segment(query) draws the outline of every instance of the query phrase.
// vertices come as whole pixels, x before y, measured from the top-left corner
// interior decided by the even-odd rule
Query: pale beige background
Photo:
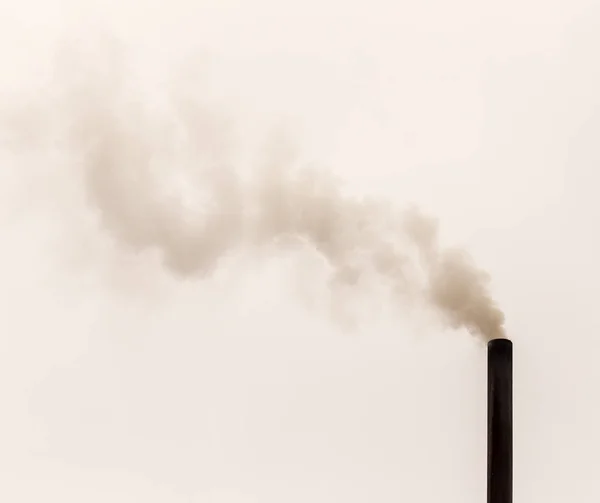
[[[269,0],[38,2],[3,2],[0,17],[3,96],[43,93],[50,58],[62,34],[77,35],[83,45],[94,28],[111,30],[124,40],[143,68],[158,78],[168,62],[197,50],[208,63],[214,96],[238,105],[241,138],[250,145],[270,123],[284,117],[296,128],[307,155],[343,175],[351,187],[403,202],[415,201],[442,218],[444,239],[465,245],[493,276],[495,293],[507,313],[509,334],[515,339],[515,502],[598,501],[599,347],[600,324],[596,308],[600,284],[597,194],[600,122],[599,7],[591,0],[475,2],[408,2],[313,0],[293,3]],[[40,195],[33,171],[24,173],[5,152],[1,158],[0,338],[0,500],[10,502],[208,502],[212,503],[347,502],[482,502],[485,497],[485,351],[472,337],[386,317],[374,318],[352,337],[291,298],[281,261],[232,282],[225,272],[212,281],[178,285],[136,260],[118,288],[106,286],[101,252],[78,270],[64,264],[65,241],[74,240],[60,225],[60,204]],[[143,279],[158,296],[139,300]],[[27,163],[37,165],[52,164],[34,153]]]

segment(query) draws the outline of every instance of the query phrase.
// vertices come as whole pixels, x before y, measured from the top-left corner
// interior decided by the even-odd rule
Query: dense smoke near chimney
[[[488,292],[489,277],[460,249],[441,249],[437,234],[437,222],[413,208],[400,211],[384,201],[350,197],[339,182],[322,171],[298,165],[282,143],[275,142],[266,159],[247,173],[235,166],[234,146],[227,135],[229,124],[214,107],[202,105],[202,100],[182,84],[188,76],[170,79],[168,107],[159,110],[128,82],[126,58],[118,48],[105,54],[106,58],[64,57],[57,63],[53,90],[28,107],[11,106],[7,128],[12,148],[30,149],[41,141],[51,142],[68,153],[69,172],[82,184],[88,206],[96,213],[100,227],[125,251],[158,250],[165,270],[180,279],[209,276],[229,254],[250,251],[278,254],[290,249],[311,251],[320,255],[331,273],[329,285],[332,296],[351,289],[361,290],[361,281],[366,277],[386,285],[391,293],[390,300],[400,306],[423,301],[438,312],[451,327],[464,328],[484,340],[502,337],[504,317]],[[184,197],[174,188],[178,177],[189,196]]]

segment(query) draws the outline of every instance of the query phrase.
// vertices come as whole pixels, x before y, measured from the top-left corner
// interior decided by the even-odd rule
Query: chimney
[[[513,432],[512,389],[512,342],[507,339],[493,339],[488,344],[488,451],[487,474],[487,503],[512,503],[513,481]]]

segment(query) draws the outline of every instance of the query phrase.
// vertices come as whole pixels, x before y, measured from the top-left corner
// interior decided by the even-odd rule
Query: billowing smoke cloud
[[[120,245],[130,251],[158,250],[165,269],[180,279],[211,275],[228,254],[257,250],[270,253],[284,253],[288,248],[312,250],[321,256],[329,269],[332,295],[341,290],[359,289],[363,278],[375,279],[389,288],[392,302],[404,303],[418,299],[427,301],[452,327],[465,328],[484,340],[503,336],[504,317],[489,294],[487,274],[476,267],[464,251],[440,248],[436,222],[413,208],[401,212],[382,201],[355,198],[345,194],[342,185],[322,172],[298,166],[284,143],[275,142],[266,159],[246,177],[233,165],[232,146],[227,139],[227,122],[205,106],[174,77],[170,90],[169,107],[161,111],[152,110],[140,91],[128,86],[126,64],[119,50],[106,59],[92,61],[63,59],[56,73],[62,91],[46,104],[54,118],[52,136],[69,153],[74,175],[80,177],[90,207],[96,212],[101,227]],[[168,191],[178,175],[184,176],[191,203]],[[23,110],[21,124],[33,124],[43,108]],[[29,129],[24,144],[33,137]]]

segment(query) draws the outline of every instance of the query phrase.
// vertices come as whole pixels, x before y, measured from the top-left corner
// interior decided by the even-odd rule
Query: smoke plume
[[[209,107],[203,106],[193,93],[174,78],[168,90],[170,98],[167,108],[157,111],[128,82],[127,65],[119,50],[100,61],[63,57],[55,72],[58,92],[25,109],[13,109],[8,131],[27,148],[45,136],[69,153],[70,173],[81,182],[89,208],[95,211],[99,225],[118,245],[130,251],[158,250],[165,269],[178,278],[204,277],[215,271],[226,255],[247,251],[282,254],[286,249],[309,250],[321,256],[330,272],[329,287],[333,293],[360,288],[362,278],[373,278],[388,288],[392,302],[426,301],[451,327],[462,328],[485,340],[504,336],[503,315],[488,292],[489,276],[475,266],[465,251],[440,247],[436,221],[411,208],[401,211],[381,201],[350,197],[339,182],[319,171],[297,165],[283,143],[275,142],[266,159],[247,176],[234,166],[227,121]],[[177,184],[177,175],[185,179],[187,198],[169,188]]]

